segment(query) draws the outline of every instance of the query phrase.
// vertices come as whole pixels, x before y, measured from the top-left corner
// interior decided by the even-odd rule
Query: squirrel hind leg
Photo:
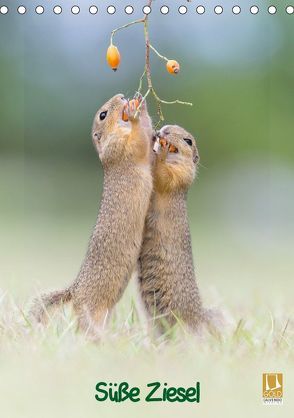
[[[105,333],[105,329],[108,321],[109,315],[109,310],[106,308],[99,308],[92,312],[86,305],[81,305],[83,306],[74,307],[75,312],[78,317],[78,325],[77,330],[85,334],[86,338],[89,340],[98,342]]]

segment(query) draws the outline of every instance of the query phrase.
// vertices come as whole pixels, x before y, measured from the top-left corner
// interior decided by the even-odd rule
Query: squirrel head
[[[124,108],[127,102],[123,94],[117,94],[106,102],[97,112],[94,118],[92,129],[92,140],[95,148],[104,167],[118,162],[123,158],[126,151],[125,148],[125,142],[123,138],[126,134],[124,127],[126,127],[128,123],[123,121],[122,117]]]
[[[196,173],[197,164],[199,160],[199,155],[195,140],[193,136],[183,128],[176,125],[166,125],[159,130],[156,135],[153,150],[156,154],[154,165],[154,184],[157,191],[170,193],[182,190],[187,190],[194,180]]]

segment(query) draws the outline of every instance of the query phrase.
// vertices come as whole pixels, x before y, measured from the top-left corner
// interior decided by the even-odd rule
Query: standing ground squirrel
[[[136,109],[132,104],[134,100],[128,103],[120,93],[110,99],[95,115],[92,131],[92,139],[104,169],[103,195],[97,220],[89,243],[87,252],[79,273],[73,284],[64,290],[52,292],[41,296],[34,304],[31,313],[40,322],[44,315],[44,310],[55,304],[72,301],[75,313],[78,314],[79,327],[95,332],[103,322],[109,312],[122,296],[131,275],[136,266],[141,244],[145,218],[147,212],[152,190],[152,178],[150,160],[150,138],[152,130],[151,121],[147,113],[146,104],[142,103],[141,114],[135,117]],[[122,113],[127,103],[128,122],[122,121]]]
[[[157,154],[153,166],[154,187],[149,208],[146,219],[144,236],[139,261],[140,266],[139,285],[141,295],[148,314],[153,317],[163,318],[164,321],[158,320],[158,325],[162,325],[165,320],[170,326],[175,323],[177,317],[181,320],[191,329],[196,331],[207,318],[208,311],[203,309],[195,277],[186,201],[188,188],[193,182],[199,157],[195,140],[192,135],[182,128],[175,125],[166,125],[157,134],[154,150]]]

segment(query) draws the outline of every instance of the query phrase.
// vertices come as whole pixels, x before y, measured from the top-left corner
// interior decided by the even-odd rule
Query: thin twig
[[[152,89],[151,69],[150,68],[150,43],[149,39],[148,22],[148,15],[146,15],[144,19],[144,27],[145,45],[145,49],[146,47],[145,54],[145,66],[148,89]],[[152,0],[150,0],[148,5],[151,6],[152,2]]]
[[[156,100],[161,103],[166,104],[181,104],[186,105],[193,106],[193,104],[189,102],[187,102],[181,101],[177,99],[172,101],[169,101],[163,100],[159,98],[153,88],[153,94]]]
[[[159,53],[150,43],[149,45],[150,49],[152,49],[156,54],[157,55],[162,59],[166,61],[169,61],[168,58]]]
[[[143,80],[146,73],[146,68],[144,68],[144,71],[140,78],[139,82],[138,93],[141,93]]]
[[[142,98],[140,102],[138,107],[137,108],[135,113],[134,118],[136,118],[138,114],[139,113],[142,106],[147,97],[151,91],[152,90],[148,89],[144,96]]]
[[[151,74],[150,61],[150,44],[148,26],[148,15],[146,15],[144,21],[144,26],[145,46],[146,50],[145,55],[145,68],[148,87],[148,89],[153,95],[157,103],[157,112],[159,116],[159,122],[157,125],[162,121],[164,120],[164,117],[161,109],[160,100],[156,94],[153,87],[152,82]],[[153,0],[150,0],[148,5],[151,7],[152,1]]]
[[[161,106],[163,104],[176,104],[187,105],[192,106],[192,103],[179,100],[178,99],[170,101],[162,100],[157,94],[153,86],[152,82],[150,62],[150,49],[158,55],[162,60],[168,61],[168,58],[159,53],[150,43],[149,34],[148,22],[149,14],[145,14],[144,18],[133,21],[113,30],[111,33],[111,37],[110,41],[112,45],[114,35],[117,31],[128,27],[135,24],[142,23],[144,24],[145,51],[145,62],[144,71],[140,78],[139,83],[138,92],[141,93],[144,78],[146,75],[147,85],[147,91],[143,97],[138,107],[136,114],[140,111],[142,104],[149,94],[152,93],[152,94],[157,106],[157,111],[159,118],[159,120],[156,126],[160,124],[160,122],[164,121],[164,117]],[[147,5],[151,8],[153,0],[149,0]]]
[[[128,23],[113,30],[112,29],[110,41],[111,45],[113,44],[113,38],[116,32],[122,29],[124,29],[131,26],[135,24],[142,23],[144,22],[144,18],[140,19],[139,19]]]

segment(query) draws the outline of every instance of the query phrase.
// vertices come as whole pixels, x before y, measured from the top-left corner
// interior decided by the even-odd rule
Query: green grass
[[[47,326],[34,326],[27,320],[25,310],[8,294],[1,295],[0,313],[1,371],[1,381],[0,385],[2,409],[8,417],[40,417],[48,417],[69,415],[73,417],[110,417],[118,415],[123,417],[176,416],[180,413],[188,417],[201,416],[212,417],[216,414],[243,417],[250,415],[261,417],[274,416],[272,411],[261,405],[261,376],[263,372],[280,371],[284,372],[285,388],[284,406],[280,408],[278,416],[290,417],[293,410],[293,401],[290,394],[293,389],[293,368],[294,364],[293,341],[293,326],[286,309],[266,312],[253,305],[244,317],[237,307],[225,310],[232,320],[221,337],[205,333],[201,338],[190,335],[179,324],[167,335],[157,337],[146,331],[145,322],[140,314],[137,300],[132,297],[132,285],[106,326],[99,342],[93,343],[76,331],[76,322],[69,306],[50,313]],[[127,381],[131,384],[144,389],[147,383],[158,380],[177,386],[192,386],[198,379],[201,383],[201,401],[200,405],[164,403],[149,404],[142,402],[135,404],[128,403],[119,405],[108,402],[98,404],[94,398],[97,381],[114,382]]]
[[[229,167],[227,172],[202,170],[198,182],[190,193],[190,215],[196,270],[202,296],[206,306],[217,306],[223,310],[230,321],[221,338],[206,333],[201,339],[187,334],[179,324],[170,333],[159,338],[146,331],[146,324],[141,314],[133,282],[114,311],[99,342],[95,344],[76,332],[76,323],[70,305],[50,313],[48,327],[34,327],[25,319],[30,299],[41,291],[63,287],[72,281],[79,268],[96,214],[101,184],[95,170],[78,163],[22,161],[6,158],[0,165],[0,179],[3,183],[3,204],[1,209],[0,266],[0,378],[1,416],[12,418],[114,417],[131,418],[216,417],[293,417],[294,364],[293,345],[293,265],[292,260],[293,236],[287,216],[279,216],[278,208],[291,207],[292,201],[286,202],[286,194],[279,194],[279,181],[271,184],[270,194],[278,200],[278,206],[271,206],[271,219],[259,203],[266,199],[261,164],[255,174],[251,165],[242,171]],[[192,386],[198,379],[201,383],[201,401],[198,405],[187,403],[98,403],[95,399],[95,386],[98,381],[119,382],[124,380],[145,390],[146,383],[158,380],[177,386]],[[284,405],[280,407],[262,406],[261,385],[263,372],[283,372],[285,385]],[[291,179],[290,170],[281,180]]]

